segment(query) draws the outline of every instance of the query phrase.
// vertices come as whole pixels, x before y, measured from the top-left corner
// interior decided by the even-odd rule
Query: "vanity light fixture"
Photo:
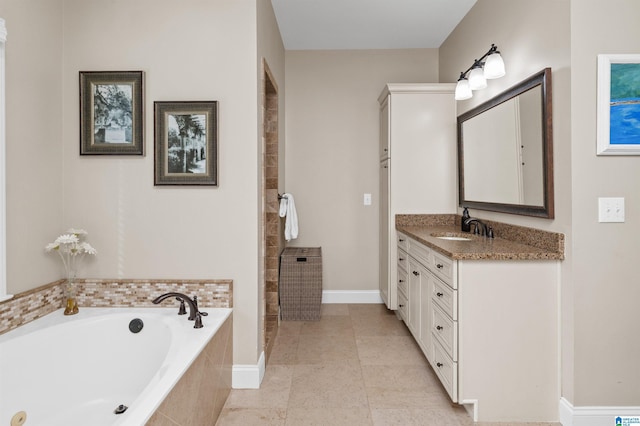
[[[472,97],[472,91],[487,88],[487,79],[493,79],[501,77],[506,74],[505,69],[504,62],[495,44],[492,44],[490,49],[479,59],[474,60],[474,62],[465,72],[461,72],[455,91],[455,100],[465,100]]]

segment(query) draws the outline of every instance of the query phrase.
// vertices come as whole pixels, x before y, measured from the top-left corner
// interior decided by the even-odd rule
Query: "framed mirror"
[[[461,115],[457,118],[458,150],[459,198],[460,206],[485,210],[548,218],[554,218],[552,114],[551,68],[547,68]]]

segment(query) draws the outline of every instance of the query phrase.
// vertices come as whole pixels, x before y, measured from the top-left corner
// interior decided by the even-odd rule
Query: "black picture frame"
[[[143,114],[144,105],[143,94],[143,71],[79,71],[80,97],[80,155],[144,155]]]
[[[217,162],[218,134],[218,126],[217,119],[218,101],[177,101],[173,102],[157,101],[154,104],[154,135],[155,147],[154,176],[154,185],[183,185],[218,186],[218,166]]]

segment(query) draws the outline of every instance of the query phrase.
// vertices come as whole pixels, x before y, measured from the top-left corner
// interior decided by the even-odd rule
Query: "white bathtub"
[[[177,314],[177,308],[82,308],[76,316],[64,316],[62,309],[0,336],[0,425],[8,425],[15,414],[24,410],[27,416],[25,426],[60,426],[144,425],[173,387],[231,313],[231,309],[204,309],[210,314],[203,319],[204,328],[194,329],[193,322]],[[141,319],[145,325],[142,330],[134,335],[129,329],[129,322],[135,318]],[[121,404],[130,407],[122,414],[114,415],[114,410]]]

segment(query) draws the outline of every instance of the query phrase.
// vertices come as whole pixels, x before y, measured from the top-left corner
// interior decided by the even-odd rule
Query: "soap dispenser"
[[[470,232],[470,228],[471,228],[470,224],[464,222],[471,218],[470,217],[468,210],[469,209],[465,207],[463,211],[461,222],[461,231],[466,232]]]

